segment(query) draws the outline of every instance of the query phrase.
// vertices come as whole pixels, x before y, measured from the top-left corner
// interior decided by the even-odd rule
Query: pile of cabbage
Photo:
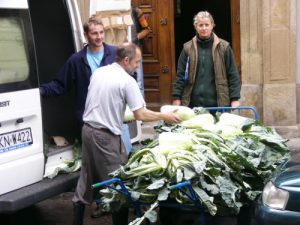
[[[251,204],[261,192],[266,180],[279,164],[283,163],[289,156],[289,151],[285,143],[287,139],[282,138],[274,129],[260,125],[258,121],[228,112],[222,113],[217,112],[214,116],[203,108],[197,108],[191,109],[182,107],[176,112],[183,120],[182,124],[172,125],[161,122],[155,128],[156,134],[149,144],[134,152],[129,159],[128,163],[112,173],[112,177],[120,178],[128,190],[133,200],[141,203],[156,204],[161,201],[174,200],[181,204],[194,204],[188,197],[177,189],[171,191],[170,186],[184,181],[191,181],[192,187],[204,209],[212,215],[220,215],[237,214],[242,206]],[[111,188],[101,189],[103,207],[108,211],[112,211],[129,202],[127,196]],[[149,218],[154,217],[150,214],[143,216]],[[120,189],[117,183],[115,189]],[[138,221],[131,224],[139,224]]]

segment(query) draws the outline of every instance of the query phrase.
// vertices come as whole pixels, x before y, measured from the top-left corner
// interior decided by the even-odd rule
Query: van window
[[[0,84],[0,93],[24,90],[38,87],[37,69],[32,30],[28,9],[0,9]]]
[[[3,84],[23,81],[27,79],[29,74],[29,65],[27,56],[28,54],[26,51],[22,23],[19,18],[15,17],[10,17],[8,18],[0,18],[0,50],[1,48],[0,55],[0,84]]]

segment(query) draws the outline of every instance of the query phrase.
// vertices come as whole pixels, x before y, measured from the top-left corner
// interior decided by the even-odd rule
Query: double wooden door
[[[176,63],[177,59],[176,52],[176,48],[182,48],[182,45],[177,46],[175,42],[175,13],[180,2],[180,0],[132,0],[132,4],[142,9],[152,29],[152,31],[145,41],[142,47],[143,55],[143,61],[145,93],[145,99],[147,104],[147,108],[159,110],[160,106],[172,103],[172,89],[173,83],[176,77]],[[227,22],[231,24],[231,41],[232,45],[238,66],[240,67],[240,43],[239,20],[239,0],[226,0],[228,1],[231,19]],[[181,0],[181,4],[189,4],[189,1]],[[210,3],[208,0],[197,0],[201,5],[201,1]],[[185,24],[188,26],[192,26],[192,20],[189,24]],[[214,4],[219,4],[216,0]]]

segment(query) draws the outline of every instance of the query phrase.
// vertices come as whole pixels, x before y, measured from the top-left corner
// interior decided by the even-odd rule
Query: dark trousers
[[[128,217],[129,211],[127,207],[122,207],[118,212],[114,212],[112,213],[112,217],[113,225],[128,225]]]

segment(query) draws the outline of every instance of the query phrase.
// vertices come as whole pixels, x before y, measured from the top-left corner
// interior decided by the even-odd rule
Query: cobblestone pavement
[[[3,225],[72,225],[73,209],[71,199],[73,195],[73,192],[67,192],[47,200],[41,202],[33,206],[20,211],[14,214],[10,215],[0,215],[0,223]],[[85,212],[85,225],[112,225],[110,213],[99,218],[90,218],[92,207],[87,207],[87,210]]]
[[[68,192],[59,195],[50,199],[43,201],[33,206],[20,211],[14,214],[8,215],[0,215],[0,224],[3,225],[72,225],[72,221],[73,211],[71,199],[73,195],[73,192]],[[180,213],[178,210],[167,215],[167,221],[172,217],[177,219],[175,223],[171,225],[200,225],[197,219],[198,215],[193,214],[189,213],[181,215],[180,217],[176,217]],[[94,204],[93,207],[87,207],[87,210],[85,212],[85,218],[84,225],[112,225],[111,216],[110,214],[103,215],[99,218],[91,218],[91,213],[94,207]],[[228,217],[226,218],[222,218],[222,220],[219,219],[217,223],[213,223],[213,225],[236,225],[236,218],[232,217]],[[134,214],[132,208],[130,211],[129,222],[136,218]],[[154,225],[162,225],[162,223],[158,220]],[[170,225],[172,224],[166,223],[163,225]]]

